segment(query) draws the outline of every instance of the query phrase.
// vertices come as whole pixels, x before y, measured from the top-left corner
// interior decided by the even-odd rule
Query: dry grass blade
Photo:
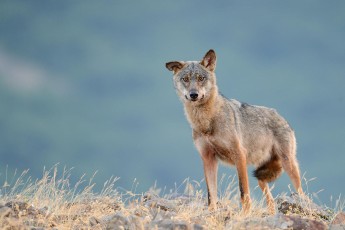
[[[16,177],[17,173],[9,179],[8,174],[0,192],[0,229],[21,229],[34,228],[49,229],[53,228],[62,229],[112,229],[119,226],[125,229],[163,229],[167,228],[206,229],[239,229],[243,228],[276,229],[303,228],[308,225],[316,227],[328,226],[335,220],[339,222],[338,213],[342,214],[345,204],[344,200],[339,197],[335,202],[335,208],[331,209],[316,205],[312,199],[315,195],[309,195],[307,199],[282,194],[277,198],[279,213],[273,217],[268,215],[264,199],[253,200],[253,207],[249,214],[243,214],[240,207],[238,186],[236,177],[223,175],[220,180],[220,187],[225,189],[218,194],[219,200],[217,211],[209,211],[207,204],[207,195],[204,189],[205,181],[197,181],[186,178],[183,183],[168,192],[164,189],[160,189],[155,185],[145,194],[136,194],[137,181],[135,179],[131,191],[116,188],[117,177],[112,177],[104,183],[103,188],[98,194],[93,191],[94,185],[92,181],[95,174],[87,181],[85,174],[72,186],[71,181],[71,169],[64,168],[60,174],[57,165],[52,168],[44,171],[41,179],[33,180],[28,174],[28,169]],[[306,184],[315,179],[305,180]],[[297,226],[296,223],[303,224]]]

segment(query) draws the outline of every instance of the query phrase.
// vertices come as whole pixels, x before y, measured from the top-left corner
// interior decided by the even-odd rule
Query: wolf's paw
[[[247,198],[242,199],[242,207],[241,214],[246,215],[248,215],[250,212],[252,204],[251,200],[249,196],[245,197]]]
[[[218,210],[217,209],[217,204],[215,203],[211,203],[210,205],[209,203],[208,210],[211,212]]]

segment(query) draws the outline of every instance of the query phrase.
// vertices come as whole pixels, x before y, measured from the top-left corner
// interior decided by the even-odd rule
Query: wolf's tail
[[[278,178],[282,172],[283,171],[281,162],[277,155],[273,155],[270,160],[266,162],[262,165],[257,168],[257,169],[253,171],[253,176],[254,176],[259,180],[261,180],[267,182],[271,182]]]

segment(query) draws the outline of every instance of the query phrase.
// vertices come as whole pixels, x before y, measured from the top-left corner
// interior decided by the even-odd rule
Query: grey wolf
[[[177,93],[184,106],[185,114],[191,126],[194,143],[202,159],[207,187],[209,209],[215,210],[217,205],[217,173],[219,160],[236,167],[238,177],[242,208],[245,213],[251,209],[251,201],[248,180],[247,165],[252,163],[256,168],[253,174],[258,180],[259,186],[265,195],[269,212],[274,214],[275,210],[274,201],[268,183],[277,179],[285,169],[299,195],[303,194],[298,163],[296,157],[296,141],[294,132],[286,120],[273,109],[261,106],[251,105],[233,99],[229,100],[219,93],[217,85],[215,72],[216,66],[216,54],[213,50],[209,50],[201,61],[173,61],[166,63],[166,68],[173,72],[173,82]]]

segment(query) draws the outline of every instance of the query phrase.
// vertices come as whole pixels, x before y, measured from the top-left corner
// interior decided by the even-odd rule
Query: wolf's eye
[[[188,77],[184,77],[181,79],[185,82],[189,82],[189,78]]]
[[[197,79],[199,82],[206,80],[204,79],[206,78],[202,76],[198,76]]]

